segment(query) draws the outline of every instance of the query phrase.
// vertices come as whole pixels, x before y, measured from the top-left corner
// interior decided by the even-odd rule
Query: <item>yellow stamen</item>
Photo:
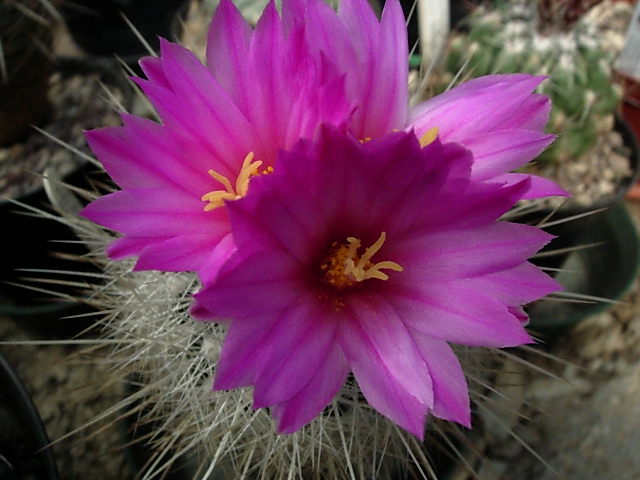
[[[204,208],[205,211],[210,211],[216,208],[223,206],[225,200],[235,200],[241,198],[247,194],[250,178],[258,173],[259,168],[263,162],[259,161],[253,162],[254,152],[249,152],[244,160],[240,171],[236,180],[235,189],[233,187],[229,179],[221,174],[213,170],[207,172],[226,189],[222,190],[214,190],[202,196],[201,200],[209,202]],[[270,167],[266,169],[268,171]]]
[[[333,242],[330,253],[320,267],[323,273],[323,280],[330,285],[339,289],[352,286],[359,282],[375,278],[381,280],[386,280],[390,277],[380,270],[385,269],[399,272],[403,271],[403,267],[396,262],[388,261],[373,263],[371,258],[380,250],[386,239],[386,233],[382,232],[377,241],[372,245],[360,256],[358,254],[361,244],[360,238],[348,237],[344,243]]]
[[[439,128],[437,127],[432,127],[432,128],[423,133],[423,134],[420,139],[420,146],[423,148],[427,146],[433,142],[437,137],[439,132]]]

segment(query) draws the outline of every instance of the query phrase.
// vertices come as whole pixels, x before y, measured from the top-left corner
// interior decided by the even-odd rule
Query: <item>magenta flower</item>
[[[195,270],[205,278],[212,277],[233,249],[224,202],[246,195],[251,177],[272,168],[278,149],[289,148],[300,138],[314,138],[321,124],[344,125],[354,108],[345,96],[344,77],[321,53],[313,56],[304,40],[304,25],[289,26],[281,20],[273,3],[268,6],[253,32],[229,0],[223,0],[217,10],[210,29],[206,67],[188,50],[161,39],[161,57],[145,59],[140,63],[149,80],[135,79],[159,114],[162,124],[131,115],[123,115],[123,126],[104,128],[86,133],[88,142],[112,178],[123,190],[98,199],[82,211],[83,216],[126,235],[109,246],[108,254],[116,259],[134,255],[139,257],[135,268],[171,271]]]
[[[214,389],[254,386],[254,408],[270,407],[281,433],[294,432],[313,419],[333,399],[351,370],[369,404],[408,431],[422,438],[427,413],[470,426],[470,407],[465,377],[449,343],[474,346],[509,347],[533,341],[523,327],[520,306],[558,289],[557,283],[525,260],[550,240],[549,234],[530,226],[497,221],[530,187],[530,178],[511,185],[474,181],[471,176],[472,156],[461,146],[433,141],[423,149],[413,132],[398,132],[363,143],[331,129],[326,131],[318,144],[302,141],[293,152],[281,152],[274,174],[254,179],[249,196],[227,205],[237,250],[212,283],[196,295],[194,313],[206,320],[230,319],[217,370]]]
[[[414,130],[418,136],[426,141],[436,133],[443,142],[459,142],[473,152],[472,178],[479,180],[492,179],[513,183],[526,177],[522,174],[508,173],[525,165],[543,151],[556,136],[543,133],[550,113],[550,101],[546,96],[532,93],[545,77],[522,74],[491,75],[469,81],[460,86],[411,108],[408,104],[408,46],[405,20],[397,1],[387,1],[379,29],[376,17],[365,0],[342,0],[337,16],[323,0],[291,0],[283,6],[284,13],[306,24],[306,39],[313,51],[325,52],[336,64],[339,71],[346,73],[346,86],[348,98],[357,106],[348,128],[357,139],[374,138],[394,130]],[[568,194],[551,181],[528,174],[532,184],[523,197],[535,198]]]
[[[163,40],[160,58],[145,58],[141,64],[148,80],[136,79],[162,119],[162,124],[131,115],[123,115],[123,127],[109,127],[86,133],[89,145],[122,190],[96,200],[83,211],[85,217],[125,235],[111,244],[107,252],[114,259],[137,255],[136,269],[199,272],[204,281],[212,278],[234,249],[224,202],[245,196],[253,177],[273,167],[278,149],[290,149],[300,138],[314,139],[322,123],[342,127],[361,140],[375,138],[395,130],[414,129],[424,143],[437,134],[441,140],[458,142],[473,151],[472,177],[478,180],[518,181],[524,176],[507,172],[526,164],[554,139],[542,132],[549,111],[548,98],[530,94],[542,78],[525,75],[498,75],[475,80],[409,110],[407,85],[408,61],[406,29],[399,1],[389,0],[379,21],[365,0],[343,0],[337,13],[321,0],[284,0],[282,19],[271,2],[253,31],[229,0],[222,0],[212,21],[209,33],[206,67],[190,51]],[[522,197],[564,194],[555,184],[531,176],[531,185]]]

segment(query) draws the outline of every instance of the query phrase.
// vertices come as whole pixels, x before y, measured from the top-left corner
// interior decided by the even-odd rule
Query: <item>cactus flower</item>
[[[351,371],[369,405],[408,431],[422,438],[427,414],[471,426],[469,397],[464,374],[450,344],[495,347],[513,346],[533,342],[523,327],[521,305],[558,289],[557,283],[526,260],[552,238],[538,228],[498,220],[531,187],[529,177],[508,185],[473,180],[472,172],[473,157],[467,149],[435,139],[423,147],[412,132],[397,132],[366,142],[328,127],[317,143],[302,140],[292,152],[281,152],[274,173],[253,179],[250,195],[226,205],[238,250],[222,268],[215,281],[196,294],[197,303],[193,313],[205,320],[230,322],[216,369],[215,390],[254,386],[254,408],[269,407],[281,433],[295,432],[315,417],[330,403]]]
[[[509,172],[530,161],[554,139],[542,132],[549,110],[548,98],[531,93],[543,79],[526,75],[489,76],[461,86],[411,109],[408,104],[408,57],[405,21],[398,0],[388,0],[379,21],[365,0],[343,0],[337,13],[321,0],[284,0],[281,17],[271,2],[253,30],[229,0],[220,1],[209,30],[206,66],[186,49],[163,40],[159,58],[146,58],[140,63],[148,79],[134,79],[157,110],[161,123],[131,115],[122,115],[123,125],[87,132],[88,143],[121,190],[99,198],[82,211],[85,217],[125,235],[108,246],[111,259],[137,256],[136,270],[197,271],[206,284],[235,250],[225,205],[247,195],[256,176],[273,170],[279,149],[289,150],[299,139],[315,139],[322,125],[333,125],[363,141],[397,130],[412,131],[426,144],[436,135],[443,141],[460,143],[473,152],[472,178],[515,185],[525,176]],[[522,198],[565,193],[554,184],[529,175],[530,180]]]

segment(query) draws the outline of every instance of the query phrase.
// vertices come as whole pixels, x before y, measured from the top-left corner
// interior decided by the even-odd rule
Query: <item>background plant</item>
[[[621,98],[621,87],[611,81],[612,54],[607,51],[592,19],[583,15],[596,2],[592,0],[560,2],[551,0],[518,0],[496,2],[494,7],[479,6],[466,21],[464,31],[454,34],[450,41],[448,54],[443,65],[445,72],[435,77],[435,93],[445,90],[460,71],[465,77],[477,77],[485,74],[522,72],[551,77],[540,87],[539,92],[550,96],[553,105],[548,130],[560,135],[556,142],[539,157],[539,161],[561,161],[578,157],[592,149],[600,136],[612,131],[614,123],[614,113]]]

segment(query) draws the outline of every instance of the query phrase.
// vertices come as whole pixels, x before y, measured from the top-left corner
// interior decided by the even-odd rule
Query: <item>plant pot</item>
[[[62,4],[61,11],[73,39],[87,54],[115,61],[117,56],[134,69],[138,69],[137,63],[140,57],[149,55],[148,51],[125,20],[125,16],[151,47],[157,52],[159,45],[158,36],[175,41],[181,30],[181,17],[187,11],[182,8],[189,3],[184,0],[169,0],[162,2],[151,0],[74,0]]]
[[[621,76],[624,86],[624,92],[622,110],[622,116],[629,126],[631,130],[635,135],[636,139],[640,139],[640,81],[627,76]],[[640,184],[636,181],[628,193],[627,197],[635,201],[640,200]]]
[[[1,355],[0,357],[0,384],[2,388],[0,392],[0,479],[5,480],[20,480],[24,479],[53,480],[59,479],[56,465],[48,437],[39,415],[29,395],[14,372]]]
[[[60,290],[71,298],[81,294],[80,288],[60,288],[56,285],[35,283],[23,279],[33,277],[81,282],[82,278],[52,273],[32,273],[23,271],[29,269],[56,271],[99,271],[87,262],[77,262],[55,256],[52,252],[62,252],[67,255],[81,256],[87,252],[70,229],[58,221],[41,218],[11,200],[33,209],[51,211],[40,177],[46,167],[56,166],[55,175],[72,185],[88,188],[90,178],[97,169],[81,157],[75,156],[40,133],[32,132],[25,140],[1,151],[0,154],[9,154],[0,176],[3,196],[0,200],[0,221],[4,228],[1,244],[5,253],[0,269],[0,314],[16,318],[36,320],[30,326],[44,327],[47,331],[66,334],[81,331],[92,323],[91,319],[67,319],[53,322],[61,317],[89,312],[88,307],[77,301],[63,301],[45,293],[27,289],[14,284],[29,285],[40,289]],[[60,76],[56,88],[70,90],[69,97],[76,100],[60,106],[58,111],[53,112],[45,130],[67,135],[66,141],[76,148],[89,152],[82,133],[84,128],[92,128],[103,124],[103,112],[108,112],[114,123],[119,120],[102,99],[92,100],[98,107],[90,107],[87,97],[95,97],[103,92],[100,82],[117,87],[124,97],[125,107],[130,90],[123,76],[111,68],[79,61],[65,61],[57,65],[55,75]],[[91,79],[92,89],[73,92],[79,82],[83,85]],[[65,160],[56,164],[56,159],[62,156]]]
[[[82,331],[94,322],[88,318],[62,318],[88,313],[93,310],[87,305],[77,300],[65,300],[44,292],[33,290],[29,287],[58,291],[66,295],[81,297],[83,293],[80,289],[61,287],[29,280],[35,278],[46,278],[47,282],[57,280],[62,281],[79,280],[68,275],[54,273],[58,271],[100,272],[91,263],[72,260],[73,256],[79,257],[87,253],[86,248],[77,242],[77,237],[72,230],[58,221],[31,215],[18,206],[8,202],[0,206],[0,223],[8,227],[9,231],[1,240],[3,250],[10,253],[6,255],[0,271],[0,315],[8,316],[15,319],[30,320],[29,326],[44,329],[48,332],[56,332],[66,336]],[[48,201],[45,192],[42,188],[24,197],[20,198],[20,202],[31,207],[47,210]],[[65,178],[68,183],[82,186],[86,168],[80,168]],[[47,273],[28,272],[28,270],[46,270]]]
[[[637,275],[640,258],[640,241],[634,224],[624,205],[618,204],[608,210],[544,229],[557,237],[542,251],[542,255],[532,261],[539,266],[563,269],[553,276],[564,286],[566,292],[612,300],[617,300],[628,290]],[[598,313],[610,307],[611,303],[604,301],[582,302],[541,300],[528,307],[531,328],[535,330],[545,330],[569,327],[587,317]],[[543,256],[555,250],[589,245],[593,246],[557,255]]]
[[[0,52],[2,56],[0,64],[0,145],[8,145],[28,134],[33,124],[41,124],[48,114],[47,85],[51,67],[51,60],[49,54],[52,38],[53,19],[45,4],[37,0],[0,1]]]

